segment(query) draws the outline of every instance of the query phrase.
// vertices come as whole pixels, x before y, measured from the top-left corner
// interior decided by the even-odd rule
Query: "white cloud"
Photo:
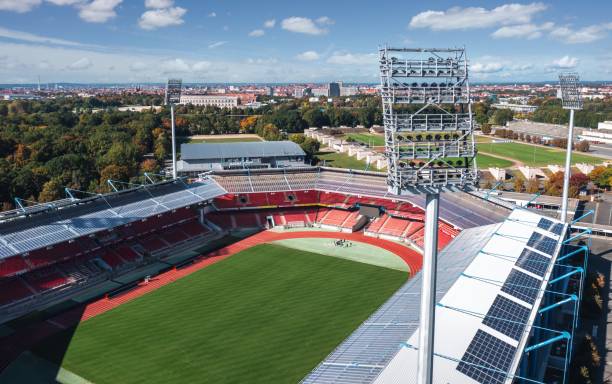
[[[131,70],[129,71],[140,72],[146,70],[148,66],[147,65],[146,63],[140,62],[134,62],[136,63],[132,63],[129,68]]]
[[[12,30],[0,27],[0,37],[23,41],[37,43],[41,43],[61,45],[72,46],[84,46],[83,44],[76,42],[66,40],[43,36],[38,35],[20,31]]]
[[[350,65],[369,65],[373,64],[377,61],[378,57],[376,54],[357,54],[336,52],[328,58],[327,62],[331,64]]]
[[[322,16],[317,19],[316,20],[317,23],[323,25],[331,25],[335,24],[335,21],[330,18],[326,16]]]
[[[164,27],[180,25],[184,23],[183,17],[187,11],[186,9],[179,7],[171,7],[173,8],[157,9],[147,11],[142,14],[139,20],[139,25],[142,29],[151,30]]]
[[[477,62],[471,65],[471,70],[476,73],[494,73],[499,72],[504,69],[504,67],[501,63],[495,62],[483,63]]]
[[[541,25],[529,24],[522,24],[510,26],[505,26],[500,28],[493,33],[491,37],[498,38],[519,38],[534,39],[538,38],[542,36],[542,32],[552,29],[554,27],[554,23],[548,22]]]
[[[191,68],[184,60],[180,59],[176,59],[172,60],[167,60],[161,63],[162,74],[180,73],[189,72]]]
[[[67,69],[74,70],[85,70],[90,68],[93,66],[93,62],[88,58],[84,57],[68,65]]]
[[[311,51],[306,51],[297,55],[296,57],[298,60],[307,61],[312,61],[317,60],[321,57],[320,56],[316,51],[309,50]]]
[[[273,28],[275,26],[276,22],[276,20],[274,19],[269,19],[271,20],[266,20],[264,23],[264,27],[267,28]]]
[[[257,29],[252,31],[249,33],[249,36],[254,37],[260,37],[265,35],[265,31],[261,29]]]
[[[301,33],[313,35],[322,35],[328,33],[327,29],[317,26],[315,22],[310,18],[298,17],[291,17],[284,19],[281,23],[281,27],[286,30],[297,33]]]
[[[46,2],[48,2],[58,6],[75,5],[83,3],[86,0],[46,0]]]
[[[553,66],[557,68],[573,68],[577,66],[578,64],[578,59],[567,55],[559,59],[553,61]]]
[[[155,9],[159,9],[172,7],[174,4],[174,0],[145,0],[145,6],[146,8]]]
[[[88,22],[99,23],[103,23],[117,16],[116,15],[115,8],[120,4],[121,4],[123,0],[93,0],[92,2],[85,4],[79,5],[80,9],[79,14],[80,18]]]
[[[210,49],[214,49],[221,46],[226,44],[228,42],[226,41],[220,41],[209,44],[208,47]]]
[[[451,8],[445,11],[437,11],[429,10],[418,14],[411,19],[409,26],[413,28],[429,28],[433,30],[445,30],[468,29],[483,28],[503,25],[524,24],[529,23],[535,14],[544,11],[547,7],[542,3],[532,3],[530,4],[505,4],[489,10],[481,7],[470,7],[466,8],[456,7]]]
[[[217,16],[216,12],[212,12],[208,14],[208,18],[209,17],[213,18]]]
[[[568,27],[561,27],[551,30],[550,36],[568,44],[588,43],[605,38],[607,35],[607,31],[612,30],[612,23],[604,23],[606,24],[592,25],[580,29],[574,30]]]
[[[207,71],[212,67],[212,63],[208,61],[201,61],[194,63],[192,66],[192,71],[197,72],[203,72]]]
[[[260,58],[252,59],[254,58],[249,58],[245,61],[249,64],[265,65],[269,65],[278,63],[278,59],[274,58]]]
[[[29,12],[35,7],[41,4],[41,0],[0,0],[0,10],[5,11],[11,11],[21,13]]]

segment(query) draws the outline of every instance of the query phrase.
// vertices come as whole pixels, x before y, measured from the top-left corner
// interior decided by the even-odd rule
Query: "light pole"
[[[385,133],[385,154],[388,160],[388,172],[387,181],[390,192],[400,195],[409,192],[426,193],[425,234],[422,277],[417,378],[417,384],[432,384],[433,372],[436,291],[436,274],[438,243],[438,210],[441,189],[452,191],[477,184],[478,178],[475,158],[477,153],[473,134],[474,124],[472,116],[467,59],[463,48],[426,49],[395,48],[383,47],[379,52],[384,129]],[[406,112],[405,104],[420,105],[416,112]]]
[[[563,190],[561,213],[560,221],[567,222],[567,214],[569,195],[569,185],[571,169],[571,159],[573,143],[574,115],[576,110],[582,109],[582,100],[580,96],[579,83],[579,77],[577,73],[569,72],[559,74],[562,105],[563,109],[570,109],[569,126],[567,144],[565,167],[564,173]]]
[[[173,179],[177,178],[176,144],[175,123],[175,115],[174,106],[176,103],[180,103],[180,100],[182,88],[182,79],[169,79],[166,86],[165,99],[166,105],[170,105],[171,117],[171,129],[172,151],[172,173]]]

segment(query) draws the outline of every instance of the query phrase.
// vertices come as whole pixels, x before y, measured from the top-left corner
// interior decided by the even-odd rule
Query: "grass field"
[[[357,141],[374,146],[385,146],[384,136],[375,134],[365,133],[350,133],[345,135],[345,139],[349,137]]]
[[[492,167],[505,168],[510,167],[514,164],[507,160],[498,158],[491,156],[483,154],[477,154],[477,164],[479,168],[487,168]]]
[[[560,165],[564,164],[565,158],[565,151],[558,149],[542,147],[512,142],[513,143],[500,143],[478,144],[479,150],[492,154],[512,158],[531,166],[545,166],[549,164],[555,164]],[[602,163],[604,159],[573,152],[572,157],[572,164],[579,163],[597,164]]]
[[[371,166],[367,168],[366,162],[361,160],[357,160],[356,157],[352,157],[345,153],[327,152],[320,152],[316,155],[320,160],[319,165],[323,165],[325,160],[325,166],[339,168],[346,168],[358,170],[363,170],[367,169],[373,171],[377,170],[375,167]]]
[[[34,350],[36,354],[61,363],[63,368],[97,384],[124,383],[294,383],[299,381],[393,293],[407,278],[404,272],[283,247],[278,245],[260,245],[244,251],[81,324],[70,339],[68,334],[57,336]]]

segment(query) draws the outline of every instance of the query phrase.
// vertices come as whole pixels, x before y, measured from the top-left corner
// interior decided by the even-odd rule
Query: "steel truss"
[[[475,158],[477,152],[473,133],[474,125],[472,115],[467,60],[464,49],[411,49],[386,47],[379,50],[384,130],[389,173],[388,180],[389,190],[397,194],[409,190],[425,190],[446,187],[464,187],[475,183],[478,179]]]

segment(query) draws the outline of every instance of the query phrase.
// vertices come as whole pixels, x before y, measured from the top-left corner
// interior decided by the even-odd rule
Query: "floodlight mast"
[[[385,137],[385,152],[388,162],[388,174],[387,181],[390,192],[400,195],[407,192],[426,193],[425,236],[421,296],[417,380],[418,384],[431,384],[433,376],[434,334],[435,327],[436,279],[438,236],[438,209],[441,190],[460,190],[477,183],[478,175],[475,159],[476,149],[474,138],[467,60],[464,48],[399,48],[383,47],[379,52],[381,91]]]
[[[182,88],[182,79],[169,79],[166,86],[165,99],[165,104],[170,105],[171,115],[171,129],[172,151],[172,173],[173,179],[177,179],[177,167],[176,144],[175,121],[175,115],[174,106],[176,103],[180,103],[181,92]]]
[[[582,109],[582,101],[579,88],[579,74],[571,72],[566,72],[559,75],[562,104],[563,109],[570,109],[569,128],[567,142],[566,157],[564,173],[563,190],[561,213],[560,221],[567,222],[567,214],[569,195],[569,183],[571,175],[571,159],[573,144],[574,117],[575,111]]]

